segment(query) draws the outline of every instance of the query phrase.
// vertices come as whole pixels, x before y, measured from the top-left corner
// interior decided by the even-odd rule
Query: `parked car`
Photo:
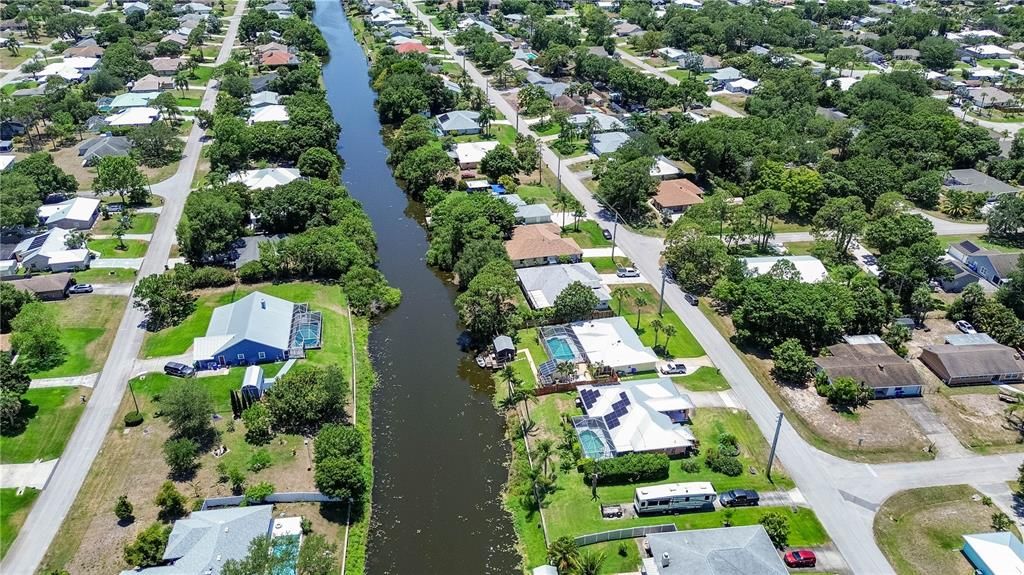
[[[816,556],[811,550],[803,549],[787,552],[784,556],[784,561],[787,566],[793,568],[812,567],[816,567]]]
[[[77,284],[71,286],[68,291],[69,294],[78,294],[91,293],[95,290],[91,284]]]
[[[737,489],[724,492],[719,495],[719,503],[724,507],[732,507],[755,506],[759,505],[759,496],[756,491]]]
[[[660,372],[664,375],[677,375],[686,374],[687,371],[685,365],[681,363],[668,363],[660,368]]]
[[[874,255],[870,254],[866,254],[861,257],[863,262],[867,265],[877,265],[877,259]]]
[[[602,228],[602,233],[603,237],[607,240],[611,240],[613,236],[612,237],[612,232],[605,228]]]
[[[192,377],[195,373],[195,369],[191,366],[176,362],[169,362],[163,367],[166,374],[179,377]]]
[[[624,268],[617,268],[616,276],[623,278],[629,278],[640,277],[640,273],[636,269],[632,267],[626,267]]]
[[[968,322],[964,320],[959,320],[954,324],[957,329],[963,333],[968,334],[976,334],[977,332],[973,325]]]
[[[688,293],[684,293],[683,296],[686,301],[693,306],[696,306],[700,303],[697,297],[693,295]]]

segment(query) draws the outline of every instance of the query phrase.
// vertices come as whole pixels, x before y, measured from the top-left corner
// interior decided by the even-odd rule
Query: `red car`
[[[816,563],[816,556],[812,551],[804,549],[787,552],[784,556],[784,561],[787,566],[792,568],[815,567]]]

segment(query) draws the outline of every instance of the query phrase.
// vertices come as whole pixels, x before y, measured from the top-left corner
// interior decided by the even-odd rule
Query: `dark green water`
[[[373,223],[378,237],[381,271],[404,293],[401,307],[372,325],[369,349],[379,378],[373,405],[374,464],[375,478],[373,515],[366,570],[372,574],[416,574],[473,575],[515,572],[518,564],[511,521],[500,505],[500,493],[507,476],[508,447],[503,440],[503,420],[491,405],[492,385],[488,374],[477,367],[471,358],[460,351],[458,318],[453,306],[455,290],[424,263],[428,240],[422,224],[422,206],[410,201],[393,180],[381,134],[381,127],[373,106],[376,95],[368,85],[368,64],[337,0],[317,0],[314,19],[330,46],[331,58],[322,72],[334,115],[342,129],[338,150],[346,162],[343,179],[351,194],[362,202]]]

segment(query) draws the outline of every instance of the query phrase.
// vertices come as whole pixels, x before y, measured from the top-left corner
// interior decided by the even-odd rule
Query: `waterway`
[[[342,130],[338,149],[346,164],[342,178],[350,193],[363,203],[378,236],[380,267],[392,285],[403,290],[402,305],[372,325],[369,348],[379,379],[373,403],[374,466],[373,515],[367,559],[367,574],[513,574],[518,563],[510,517],[501,508],[500,495],[507,476],[508,447],[503,440],[503,420],[490,403],[493,390],[489,375],[457,346],[461,330],[453,303],[456,294],[451,284],[428,267],[424,256],[428,247],[421,205],[409,200],[393,179],[374,106],[375,95],[368,83],[368,64],[361,46],[356,41],[338,0],[316,0],[314,20],[330,47],[331,57],[323,72],[329,103]]]

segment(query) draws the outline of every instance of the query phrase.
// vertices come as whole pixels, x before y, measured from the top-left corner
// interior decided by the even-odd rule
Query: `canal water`
[[[508,447],[503,440],[503,420],[491,405],[492,386],[489,374],[478,368],[472,358],[460,351],[458,317],[453,305],[455,289],[426,265],[427,238],[423,225],[423,207],[409,199],[393,180],[368,78],[368,64],[361,47],[355,40],[339,0],[316,0],[314,20],[330,47],[331,57],[323,72],[329,103],[342,130],[338,150],[346,163],[342,179],[352,195],[363,203],[377,233],[382,273],[404,294],[401,306],[372,325],[369,348],[379,379],[373,406],[374,465],[373,520],[368,545],[367,574],[414,574],[479,575],[487,573],[513,574],[518,564],[511,521],[500,505],[501,489],[507,478]]]

